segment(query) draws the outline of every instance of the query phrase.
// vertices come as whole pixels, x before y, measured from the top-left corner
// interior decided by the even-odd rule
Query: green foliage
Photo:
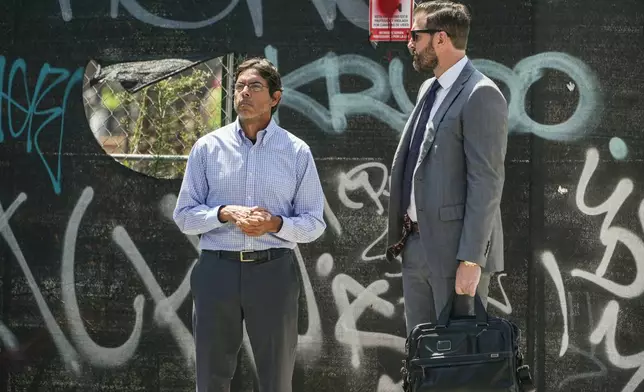
[[[121,101],[117,98],[116,94],[113,93],[111,89],[107,88],[104,88],[101,93],[101,99],[104,106],[111,111],[115,110],[121,105]]]
[[[173,76],[148,86],[133,94],[125,91],[113,95],[102,93],[104,105],[109,109],[122,105],[130,114],[121,118],[121,124],[127,131],[127,144],[126,153],[151,155],[158,158],[144,160],[128,159],[122,162],[125,166],[142,173],[159,178],[181,178],[185,170],[185,161],[167,159],[157,156],[164,155],[171,155],[175,156],[188,155],[192,146],[198,138],[221,125],[221,88],[211,89],[208,85],[214,76],[208,71],[194,69],[190,74]]]

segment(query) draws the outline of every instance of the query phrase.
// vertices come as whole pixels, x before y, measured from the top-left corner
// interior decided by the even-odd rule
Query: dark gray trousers
[[[408,335],[415,326],[421,323],[436,322],[441,312],[447,303],[449,298],[455,291],[455,278],[442,277],[432,273],[431,266],[431,255],[427,255],[422,247],[418,233],[413,233],[408,238],[402,253],[402,274],[406,329]],[[467,295],[457,295],[453,304],[453,315],[474,315],[474,298]],[[487,298],[489,291],[490,273],[482,273],[477,289],[477,293],[487,309]]]
[[[230,384],[236,370],[237,358],[243,339],[242,322],[244,319],[254,358],[259,382],[259,392],[291,392],[298,336],[298,302],[300,291],[300,281],[294,253],[290,252],[283,257],[263,262],[242,262],[217,257],[217,253],[204,250],[191,274],[191,287],[193,298],[193,331],[196,349],[196,376],[197,392],[230,392]]]

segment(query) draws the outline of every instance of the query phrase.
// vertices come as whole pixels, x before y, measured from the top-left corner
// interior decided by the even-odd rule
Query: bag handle
[[[458,294],[454,291],[450,296],[447,303],[442,310],[439,317],[436,327],[439,328],[444,328],[448,326],[450,320],[459,319],[460,317],[455,318],[451,316],[453,310],[453,306],[454,300]],[[476,293],[474,297],[475,305],[475,310],[476,322],[477,326],[489,326],[488,319],[488,314],[478,293]]]

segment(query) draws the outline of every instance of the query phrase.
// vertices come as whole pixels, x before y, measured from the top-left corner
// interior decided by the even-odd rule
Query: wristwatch
[[[462,263],[466,266],[478,266],[478,264],[473,262],[467,261],[462,261]]]

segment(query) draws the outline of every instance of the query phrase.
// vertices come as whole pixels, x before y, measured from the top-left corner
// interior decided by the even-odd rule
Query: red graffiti
[[[394,16],[396,12],[400,12],[402,7],[401,0],[376,0],[376,5],[378,10],[380,14],[390,19]]]

